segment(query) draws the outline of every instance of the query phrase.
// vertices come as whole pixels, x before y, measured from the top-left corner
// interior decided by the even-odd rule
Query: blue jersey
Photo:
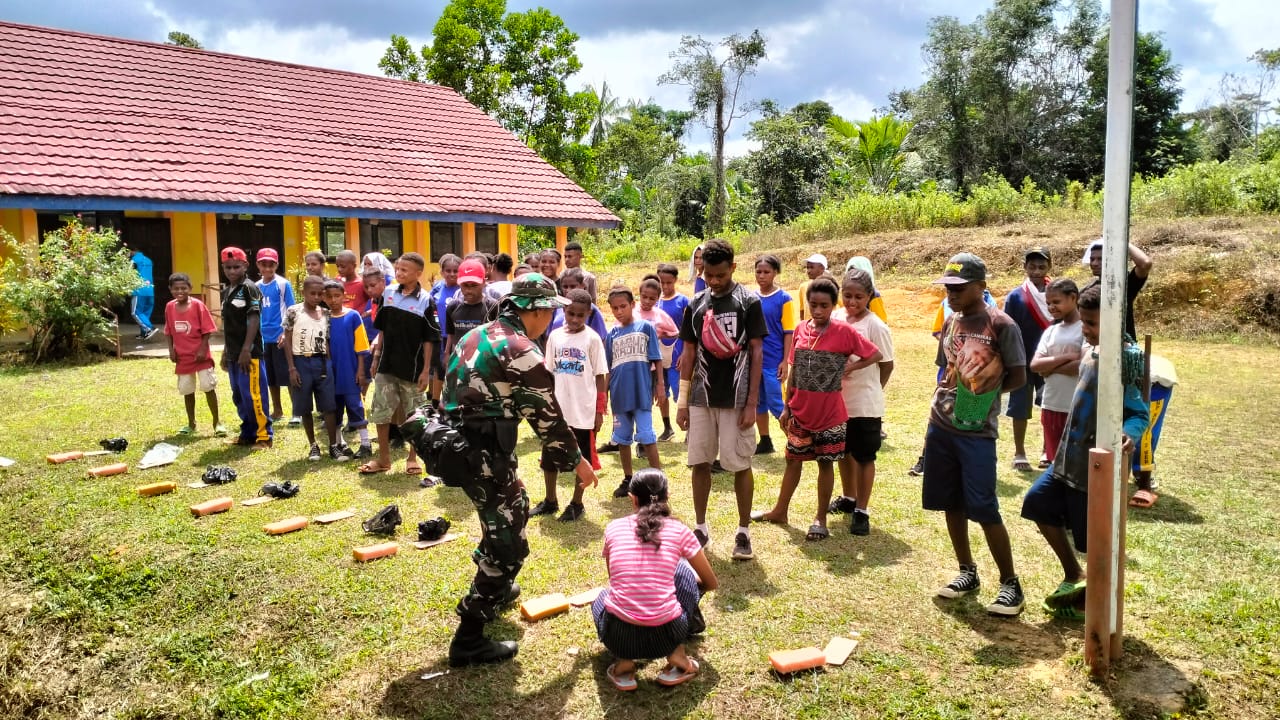
[[[650,408],[654,400],[653,363],[662,363],[656,330],[651,323],[638,319],[626,326],[618,326],[609,331],[605,344],[606,358],[609,369],[609,388],[611,409],[615,413],[631,412]]]
[[[360,390],[357,381],[358,355],[369,353],[369,344],[359,313],[349,309],[340,316],[331,316],[329,323],[329,353],[334,382],[334,391],[336,395],[360,394]]]
[[[684,313],[689,304],[690,300],[687,296],[677,293],[671,299],[659,298],[658,307],[670,317],[677,327],[681,326]],[[665,345],[674,346],[672,353],[672,367],[674,368],[683,351],[683,341],[678,338],[659,339]]]
[[[785,359],[784,354],[785,335],[792,333],[795,327],[795,317],[794,304],[790,295],[780,288],[775,288],[774,292],[768,295],[756,294],[760,299],[768,333],[763,339],[762,346],[763,352],[762,367],[766,370],[776,370]]]
[[[262,300],[260,318],[260,332],[264,342],[273,343],[278,341],[283,332],[282,322],[284,310],[295,304],[292,284],[277,274],[271,282],[261,280],[256,283],[262,295]]]
[[[153,264],[152,260],[139,251],[135,251],[131,256],[131,260],[139,277],[143,281],[143,285],[134,291],[133,295],[139,297],[154,297],[153,270]]]

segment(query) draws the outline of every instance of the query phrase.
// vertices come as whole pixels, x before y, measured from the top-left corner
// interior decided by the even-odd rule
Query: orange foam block
[[[96,477],[102,477],[126,473],[128,470],[128,465],[124,463],[117,463],[109,465],[101,466],[88,469],[88,475]]]
[[[399,546],[396,542],[385,542],[378,544],[354,548],[353,551],[353,558],[359,562],[368,562],[376,559],[395,555],[398,552]]]
[[[819,667],[824,665],[826,661],[825,652],[815,647],[805,647],[800,649],[776,651],[770,653],[769,658],[774,670],[781,674],[788,674]]]
[[[264,525],[264,531],[269,535],[277,535],[284,534],[300,530],[308,526],[309,522],[308,518],[304,516],[297,516]]]
[[[81,459],[85,457],[85,453],[81,451],[72,451],[68,452],[56,453],[45,456],[49,464],[58,464]]]
[[[137,487],[136,490],[139,496],[146,497],[169,493],[177,490],[177,482],[167,481]]]
[[[570,606],[567,596],[562,593],[554,593],[523,601],[520,606],[521,615],[526,621],[533,622],[567,611]]]
[[[224,512],[231,509],[234,504],[234,499],[231,497],[220,497],[205,502],[190,506],[190,510],[194,517],[201,517],[212,514]]]

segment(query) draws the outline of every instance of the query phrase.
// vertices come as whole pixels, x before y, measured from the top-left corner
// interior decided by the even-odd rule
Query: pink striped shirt
[[[674,572],[680,559],[693,557],[702,549],[691,530],[677,520],[666,518],[659,533],[661,545],[657,548],[638,539],[635,529],[635,515],[612,520],[605,529],[603,554],[611,577],[604,598],[605,608],[617,617],[635,625],[646,626],[659,626],[678,618],[682,612],[675,595]]]

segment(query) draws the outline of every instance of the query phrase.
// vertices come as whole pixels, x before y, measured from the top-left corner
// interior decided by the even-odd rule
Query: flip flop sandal
[[[1140,489],[1129,499],[1129,506],[1141,509],[1149,509],[1154,505],[1159,496],[1147,489]]]
[[[1084,580],[1077,582],[1062,582],[1055,591],[1044,600],[1044,606],[1049,609],[1056,609],[1068,606],[1073,606],[1079,598],[1085,592],[1086,584]]]
[[[700,668],[698,661],[691,657],[688,658],[691,666],[690,670],[683,670],[670,665],[657,676],[657,682],[662,685],[668,687],[676,686],[684,683],[696,676]]]
[[[1051,465],[1051,461],[1047,457],[1042,457],[1039,461],[1038,465],[1039,469],[1047,469]]]
[[[1012,462],[1012,468],[1016,471],[1022,472],[1031,471],[1033,468],[1025,456],[1015,456]]]
[[[383,466],[376,461],[369,461],[359,466],[359,470],[360,474],[383,474],[388,472],[392,469],[388,466]]]
[[[607,676],[615,688],[620,691],[632,691],[636,690],[638,686],[634,671],[629,673],[615,674],[616,663],[610,665],[606,671]]]
[[[194,429],[190,426],[185,426],[180,429],[177,432],[178,435],[189,435],[194,433]]]
[[[413,464],[406,464],[405,469],[405,473],[412,476],[421,476],[423,473],[423,467],[419,464],[415,463]]]
[[[811,541],[818,541],[827,539],[830,535],[828,527],[823,526],[815,523],[810,526],[806,535],[806,540]]]
[[[218,425],[215,427],[214,436],[217,437],[226,437],[228,433],[226,427],[223,425]]]
[[[1083,622],[1085,619],[1085,613],[1070,605],[1064,607],[1054,608],[1049,606],[1047,601],[1041,606],[1047,614],[1051,615],[1053,619],[1057,620],[1075,622]]]

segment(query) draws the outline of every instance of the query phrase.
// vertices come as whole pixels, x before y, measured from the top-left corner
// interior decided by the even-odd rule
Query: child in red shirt
[[[786,524],[790,499],[798,486],[804,461],[818,461],[818,499],[816,516],[806,535],[806,540],[817,541],[829,536],[826,517],[834,482],[834,463],[844,457],[847,413],[842,394],[842,380],[845,375],[877,363],[883,358],[880,350],[846,322],[830,320],[841,291],[828,276],[821,276],[808,283],[806,290],[809,317],[796,327],[789,363],[790,373],[787,385],[787,407],[779,420],[787,435],[786,464],[778,499],[772,511],[752,513],[752,520]]]
[[[212,315],[203,302],[190,296],[192,282],[186,273],[173,273],[169,279],[169,288],[173,298],[165,307],[165,333],[168,340],[170,361],[175,364],[179,392],[183,395],[187,416],[187,425],[177,432],[184,435],[194,433],[196,427],[195,412],[195,394],[197,387],[205,394],[215,428],[215,436],[221,437],[227,434],[225,427],[220,424],[216,387],[216,375],[208,338],[216,329]]]
[[[337,280],[342,283],[344,291],[343,305],[348,308],[360,312],[364,311],[369,302],[369,298],[366,294],[363,277],[357,272],[357,266],[360,262],[355,252],[345,248],[335,256],[335,263],[337,270]]]

